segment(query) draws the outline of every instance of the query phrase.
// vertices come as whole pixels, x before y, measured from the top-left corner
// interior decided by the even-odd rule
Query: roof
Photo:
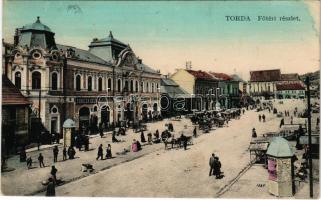
[[[281,137],[277,137],[273,138],[269,146],[266,154],[275,157],[292,157],[294,153],[293,152],[287,140]]]
[[[61,50],[66,51],[71,48],[75,51],[75,55],[74,59],[80,60],[83,61],[90,62],[107,65],[112,65],[111,63],[106,61],[95,55],[86,50],[81,49],[74,47],[65,45],[57,44],[58,51],[59,50]]]
[[[280,91],[281,90],[305,90],[305,88],[302,83],[296,82],[298,83],[282,83],[276,84],[276,89]]]
[[[230,76],[224,73],[209,72],[211,73],[209,74],[212,74],[216,79],[228,81],[228,80],[232,80],[233,78]]]
[[[196,78],[198,79],[211,80],[217,80],[208,73],[200,70],[198,70],[198,71],[192,70],[185,70]]]
[[[162,78],[161,81],[161,85],[164,86],[178,86],[178,85],[174,80],[167,78]]]
[[[45,25],[40,22],[40,18],[38,15],[36,22],[32,23],[33,24],[28,24],[22,27],[21,31],[29,30],[33,30],[42,31],[52,32],[50,28],[49,27]]]
[[[296,81],[300,80],[299,77],[300,76],[296,73],[291,73],[289,74],[281,74],[281,80],[284,81]]]
[[[32,103],[28,101],[27,98],[22,95],[18,88],[16,88],[14,84],[4,75],[2,77],[2,105],[28,105]]]
[[[139,63],[135,65],[139,68],[137,69],[141,69],[142,71],[151,73],[155,73],[159,74],[159,71],[155,70],[148,66],[142,63]]]
[[[255,82],[264,82],[279,81],[281,77],[281,74],[280,69],[276,69],[274,70],[266,70],[254,71],[250,71],[250,81]]]
[[[89,47],[99,45],[105,45],[113,43],[115,43],[125,47],[127,46],[129,46],[124,43],[118,40],[113,37],[112,31],[110,31],[109,34],[110,35],[106,38],[99,39],[95,38],[93,40],[89,46]]]
[[[177,97],[184,98],[189,98],[191,97],[185,90],[178,86],[168,85],[161,85],[160,90],[160,91],[162,94],[166,94],[171,98],[175,98],[173,97],[179,98]]]
[[[71,119],[67,119],[63,124],[63,128],[72,128],[76,127],[75,122]]]

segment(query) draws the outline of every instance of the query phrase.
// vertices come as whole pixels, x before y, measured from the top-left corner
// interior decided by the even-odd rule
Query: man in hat
[[[209,160],[210,171],[209,172],[209,176],[213,175],[214,171],[214,167],[215,155],[213,152],[212,155]]]
[[[257,134],[255,128],[253,128],[252,131],[252,138],[256,138],[257,136]]]

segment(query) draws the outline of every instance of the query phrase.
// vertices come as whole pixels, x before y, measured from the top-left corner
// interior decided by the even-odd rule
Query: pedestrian
[[[67,151],[65,146],[63,149],[63,160],[64,162],[67,158]]]
[[[32,166],[32,159],[30,156],[29,159],[28,157],[26,161],[28,169],[30,169]]]
[[[265,121],[265,115],[263,113],[262,117],[264,123]]]
[[[119,142],[119,141],[116,137],[116,132],[117,131],[113,130],[112,137],[112,142],[114,143],[115,142]]]
[[[181,137],[181,141],[183,142],[184,150],[187,150],[187,138],[186,137],[182,132]]]
[[[85,147],[85,151],[89,151],[89,137],[87,136],[86,135],[84,139]]]
[[[144,131],[142,129],[141,134],[141,142],[144,143],[146,142],[144,134]]]
[[[53,181],[55,184],[57,180],[57,176],[56,175],[58,170],[56,169],[54,165],[53,165],[51,169],[51,172],[50,173],[53,179]]]
[[[68,155],[69,160],[70,159],[74,159],[75,153],[76,153],[74,148],[72,147],[74,146],[70,146],[68,149],[68,153],[67,151]]]
[[[271,111],[270,106],[268,109],[269,114]]]
[[[53,178],[50,177],[48,180],[49,180],[49,182],[47,186],[46,195],[47,196],[55,196],[55,184]]]
[[[220,162],[218,157],[215,157],[214,162],[214,171],[216,178],[217,179],[221,177],[221,162]]]
[[[103,159],[103,151],[102,144],[99,145],[101,146],[99,146],[96,160],[98,160],[100,158],[102,161]]]
[[[280,129],[284,124],[284,118],[282,118],[280,122]]]
[[[40,152],[38,158],[38,159],[40,167],[40,168],[45,167],[44,162],[43,163],[44,158],[42,154]]]
[[[107,145],[106,154],[106,159],[111,159],[112,157],[111,145],[109,144]]]
[[[57,144],[53,149],[54,161],[55,162],[57,162],[57,159],[59,151]]]
[[[100,137],[103,138],[103,136],[104,136],[102,123],[99,124],[99,129]]]
[[[255,128],[253,128],[252,131],[252,138],[256,138],[257,136],[257,134]]]
[[[261,122],[261,115],[257,116],[259,117],[259,122]]]
[[[242,110],[244,115],[245,112],[245,109]]]
[[[215,155],[213,152],[212,155],[209,160],[210,171],[209,172],[209,176],[213,175],[214,171],[214,163]]]
[[[152,144],[152,134],[150,133],[147,134],[148,139],[148,143],[151,144]]]
[[[197,132],[196,127],[195,128],[194,126],[193,135],[196,139],[197,136]]]
[[[27,154],[26,156],[25,146],[23,146],[21,151],[20,152],[20,162],[26,162]]]

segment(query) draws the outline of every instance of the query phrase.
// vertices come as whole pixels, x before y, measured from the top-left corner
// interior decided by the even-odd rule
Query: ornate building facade
[[[41,119],[43,128],[52,133],[62,133],[62,124],[68,118],[74,119],[78,127],[85,127],[102,123],[107,127],[125,120],[134,123],[158,114],[160,110],[159,96],[161,73],[144,64],[135,54],[131,47],[115,39],[110,31],[108,37],[101,39],[94,38],[89,47],[89,51],[70,46],[56,44],[53,31],[47,26],[41,23],[39,17],[36,22],[16,29],[13,48],[5,54],[6,63],[4,71],[6,75],[32,104],[31,132],[33,128],[33,119]]]

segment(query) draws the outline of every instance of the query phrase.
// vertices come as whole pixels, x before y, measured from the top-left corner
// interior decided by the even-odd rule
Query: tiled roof
[[[141,69],[142,71],[151,73],[155,73],[159,74],[160,73],[156,70],[155,70],[147,65],[146,65],[142,63],[138,63],[137,65],[138,69]]]
[[[251,71],[250,74],[250,81],[254,82],[259,81],[263,82],[278,81],[281,79],[281,73],[279,69],[275,69],[277,70],[269,70]]]
[[[211,76],[211,75],[206,72],[199,70],[200,71],[190,70],[185,70],[196,78],[199,79],[211,80],[215,80],[215,78]]]
[[[233,78],[230,76],[224,73],[209,72],[211,73],[209,74],[212,74],[216,79],[228,81],[228,80],[232,80]]]
[[[281,80],[284,81],[298,81],[299,79],[299,75],[297,73],[294,73],[290,74],[281,74]]]
[[[77,60],[89,62],[101,64],[107,65],[111,66],[111,63],[104,60],[93,54],[86,50],[81,49],[74,47],[65,45],[57,44],[58,51],[59,50],[67,51],[67,49],[72,48],[75,52],[75,57],[72,58]]]
[[[4,75],[2,77],[2,105],[25,105],[32,104],[26,99],[28,98],[24,97],[11,81]]]
[[[281,90],[305,90],[305,86],[304,88],[303,84],[299,83],[279,83],[281,84],[276,84],[276,89],[280,91]]]

